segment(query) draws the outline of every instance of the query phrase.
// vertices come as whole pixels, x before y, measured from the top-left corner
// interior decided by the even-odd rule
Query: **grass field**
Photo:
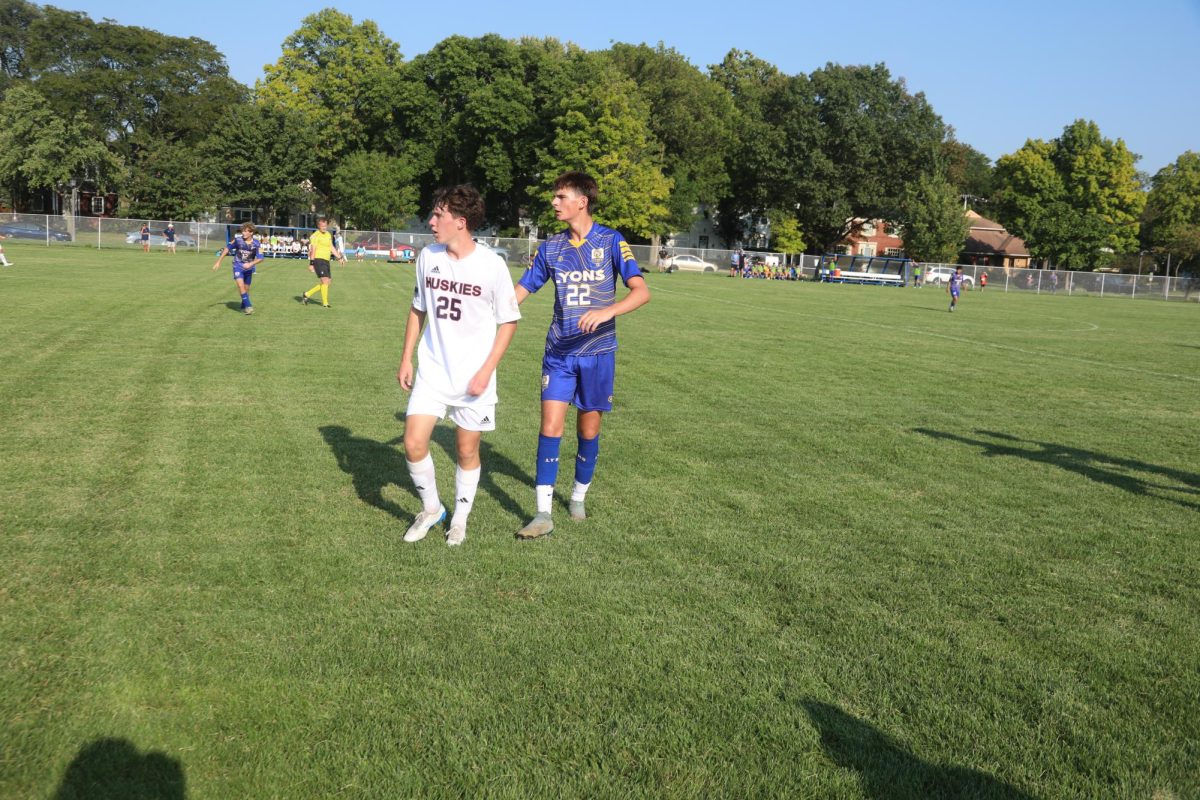
[[[500,373],[499,430],[484,437],[484,477],[464,548],[399,540],[417,506],[399,447],[405,398],[394,381],[413,270],[376,264],[336,267],[329,311],[294,301],[314,281],[300,264],[268,264],[254,281],[255,316],[240,315],[227,265],[211,273],[212,255],[111,252],[6,243],[15,267],[2,270],[0,506],[0,798],[580,797],[1185,798],[1200,797],[1200,308],[1193,304],[969,293],[953,315],[939,290],[751,282],[684,274],[650,276],[653,303],[620,323],[616,409],[606,421],[587,523],[570,523],[560,507],[556,535],[530,544],[512,538],[532,511],[540,356],[552,300],[535,294]],[[444,498],[453,495],[452,428],[439,426],[434,454]]]

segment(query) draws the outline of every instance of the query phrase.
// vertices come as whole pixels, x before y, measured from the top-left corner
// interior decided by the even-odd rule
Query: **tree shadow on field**
[[[802,704],[819,733],[821,744],[827,756],[840,767],[856,771],[860,777],[865,796],[882,800],[919,800],[973,798],[987,798],[997,800],[1034,800],[1032,796],[990,775],[974,769],[934,764],[920,759],[879,730],[831,705],[806,699]]]
[[[159,752],[140,752],[129,740],[114,738],[103,738],[92,742],[81,749],[67,768],[52,800],[183,800],[186,796],[186,784],[182,765],[179,760]]]
[[[383,496],[384,487],[393,483],[415,498],[419,498],[409,479],[403,450],[396,446],[402,444],[402,436],[385,442],[356,436],[345,426],[330,425],[321,427],[319,431],[334,454],[339,467],[351,476],[354,488],[359,498],[368,504],[386,512],[399,519],[406,519],[414,514],[414,510],[406,510]]]
[[[1200,495],[1200,474],[1152,464],[1142,461],[1058,444],[1023,439],[1008,434],[977,429],[973,433],[992,440],[975,439],[948,432],[913,427],[914,432],[937,439],[952,441],[981,448],[984,457],[1010,456],[1051,465],[1135,494],[1163,499],[1192,510],[1200,510],[1200,504],[1168,494]]]

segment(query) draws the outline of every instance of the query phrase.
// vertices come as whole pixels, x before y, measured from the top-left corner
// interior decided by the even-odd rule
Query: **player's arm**
[[[221,252],[219,253],[218,258],[212,269],[214,271],[219,268],[224,258],[229,252],[228,246],[222,248]]]
[[[517,325],[516,321],[501,324],[498,328],[493,345],[484,363],[468,383],[467,394],[473,396],[478,396],[486,390],[493,374],[514,337]]]
[[[650,301],[650,291],[643,278],[639,275],[630,278],[627,283],[629,291],[623,299],[605,308],[590,310],[581,317],[578,324],[580,330],[586,333],[591,333],[601,324],[618,316],[629,313],[644,305]]]
[[[406,391],[412,389],[414,376],[413,357],[426,317],[426,312],[410,306],[410,312],[406,323],[404,345],[401,363],[397,373],[397,380]]]

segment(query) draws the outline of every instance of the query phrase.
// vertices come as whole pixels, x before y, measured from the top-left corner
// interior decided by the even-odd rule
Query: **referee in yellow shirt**
[[[317,275],[319,283],[301,296],[301,303],[306,304],[319,290],[321,297],[322,308],[330,308],[328,297],[331,280],[331,269],[330,262],[331,256],[337,257],[342,264],[347,260],[334,244],[332,236],[327,230],[328,222],[324,216],[317,221],[318,230],[311,235],[309,241],[309,269]]]

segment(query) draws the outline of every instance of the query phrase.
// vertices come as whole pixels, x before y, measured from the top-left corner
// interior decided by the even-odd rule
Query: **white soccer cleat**
[[[451,547],[461,545],[464,541],[466,537],[466,530],[465,523],[452,524],[447,533],[446,538],[446,544]]]
[[[586,519],[585,503],[584,500],[575,500],[573,499],[569,501],[569,514],[571,519],[577,521],[581,521]]]
[[[404,541],[410,543],[417,542],[423,539],[431,528],[445,519],[445,507],[440,505],[438,510],[434,512],[420,512],[403,537]]]
[[[550,514],[539,512],[535,516],[527,525],[517,532],[516,536],[523,540],[527,540],[536,539],[549,534],[554,530],[553,522]]]

